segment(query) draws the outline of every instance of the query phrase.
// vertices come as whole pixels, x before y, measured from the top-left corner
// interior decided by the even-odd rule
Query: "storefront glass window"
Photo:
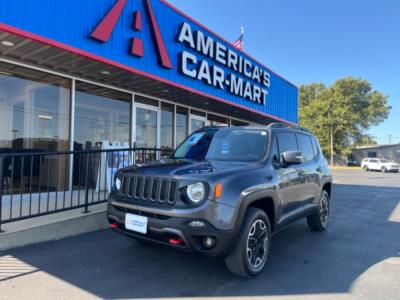
[[[228,122],[227,118],[216,115],[210,114],[208,114],[208,120],[210,125],[213,126],[228,126]]]
[[[173,122],[174,106],[170,104],[164,103],[162,104],[161,117],[161,149],[166,150],[172,150],[173,148]]]
[[[130,119],[131,95],[117,91],[111,90],[93,85],[77,82],[76,86],[75,123],[75,137],[74,150],[101,148],[103,142],[106,141],[113,143],[118,143],[122,145],[129,145],[130,137]]]
[[[196,130],[200,129],[205,126],[205,120],[200,119],[196,118],[193,118],[192,116],[191,121],[191,133],[196,131]]]
[[[140,107],[136,107],[136,147],[143,148],[155,148],[157,145],[157,110],[148,108]]]
[[[0,147],[2,152],[29,151],[63,151],[68,150],[69,144],[69,120],[70,98],[70,81],[59,77],[19,67],[1,63],[0,66],[0,118],[1,122],[0,131]]]
[[[187,136],[187,119],[188,111],[186,108],[178,107],[177,106],[176,123],[176,142],[178,147],[183,141],[184,141]]]
[[[40,182],[46,182],[48,189],[52,191],[65,189],[68,184],[68,159],[64,156],[39,156],[34,153],[49,152],[61,152],[69,149],[69,136],[70,88],[71,84],[70,80],[18,66],[0,63],[0,154],[15,153],[28,153],[32,154],[23,158],[17,155],[12,159],[6,156],[3,162],[3,176],[5,180],[4,194],[20,192],[37,192],[40,188]],[[23,176],[29,180],[22,180]]]

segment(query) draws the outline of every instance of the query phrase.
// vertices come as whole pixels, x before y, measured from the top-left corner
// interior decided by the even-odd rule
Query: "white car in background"
[[[389,172],[399,172],[400,168],[400,165],[396,163],[390,161],[384,158],[364,158],[361,164],[361,166],[364,170],[368,171],[372,170],[374,171]]]

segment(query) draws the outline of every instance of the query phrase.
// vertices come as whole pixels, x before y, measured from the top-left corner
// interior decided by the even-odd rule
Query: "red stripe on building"
[[[136,11],[133,16],[133,29],[137,31],[141,31],[142,29],[142,15],[140,11]]]
[[[141,39],[137,38],[133,38],[132,40],[132,44],[131,53],[136,56],[139,57],[143,57],[144,55],[144,50],[143,41]]]
[[[156,40],[157,51],[159,56],[161,65],[166,68],[168,69],[172,69],[172,64],[166,49],[165,43],[164,42],[157,22],[152,8],[150,0],[146,0],[146,6],[150,19],[151,27]]]
[[[91,35],[91,37],[102,42],[106,42],[109,39],[112,32],[122,12],[122,11],[126,4],[126,0],[118,0],[114,6],[112,8],[107,14],[101,22],[96,28]]]

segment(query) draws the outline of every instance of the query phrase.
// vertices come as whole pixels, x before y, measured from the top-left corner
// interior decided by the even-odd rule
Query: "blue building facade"
[[[297,124],[298,90],[296,86],[247,54],[233,47],[231,43],[162,0],[5,0],[0,2],[0,116],[6,124],[0,132],[0,147],[40,148],[46,150],[74,150],[78,144],[82,148],[87,143],[96,144],[109,141],[147,146],[173,148],[191,132],[204,125],[213,124],[223,125],[266,124],[273,122]]]
[[[91,56],[104,59],[111,63],[121,65],[134,72],[150,76],[156,80],[162,80],[185,89],[228,101],[293,123],[297,123],[297,87],[246,54],[236,49],[225,40],[162,1],[118,0],[62,0],[58,1],[48,0],[5,0],[0,3],[0,29],[6,25],[80,50]],[[170,69],[159,64],[160,58],[153,26],[157,26],[170,62]],[[205,75],[197,74],[192,77],[184,75],[181,69],[185,59],[181,54],[187,54],[191,57],[186,59],[190,70],[199,69],[203,60],[207,63]],[[109,24],[105,24],[104,29],[111,32],[105,40],[96,39],[93,34],[98,25],[107,17],[111,20]],[[133,54],[131,50],[133,40],[142,42],[143,52],[142,56]],[[214,67],[223,72],[223,84],[215,83]],[[179,41],[179,36],[184,25],[189,29]],[[135,19],[139,15],[141,28],[135,28]],[[207,56],[201,45],[208,42],[209,47]],[[262,83],[262,74],[268,74],[268,82]],[[114,14],[111,18],[107,13]],[[236,78],[237,84],[232,84]]]

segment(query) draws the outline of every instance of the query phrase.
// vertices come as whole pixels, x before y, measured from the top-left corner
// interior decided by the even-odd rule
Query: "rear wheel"
[[[370,171],[367,165],[365,168],[366,173],[367,172],[369,172]]]
[[[313,231],[322,231],[326,230],[327,227],[329,222],[330,206],[330,197],[327,191],[323,190],[320,200],[318,212],[312,215],[307,217],[307,221],[309,228]]]
[[[232,253],[225,259],[228,269],[234,274],[244,277],[252,278],[262,272],[268,258],[271,241],[271,228],[268,216],[267,216],[263,210],[255,208],[249,208],[246,213],[239,236]]]

